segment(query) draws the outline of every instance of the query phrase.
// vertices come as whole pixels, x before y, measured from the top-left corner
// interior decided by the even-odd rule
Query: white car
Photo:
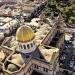
[[[75,61],[70,61],[70,65],[68,65],[72,68],[73,68],[74,62]]]

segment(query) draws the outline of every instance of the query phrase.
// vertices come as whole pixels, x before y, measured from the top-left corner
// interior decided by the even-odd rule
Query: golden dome
[[[32,29],[28,26],[21,26],[17,31],[16,36],[16,40],[22,42],[26,42],[30,41],[34,38],[34,34]]]

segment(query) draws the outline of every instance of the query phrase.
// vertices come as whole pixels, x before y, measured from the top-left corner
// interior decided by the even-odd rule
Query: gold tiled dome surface
[[[35,36],[33,30],[28,26],[22,26],[17,30],[16,35],[16,40],[22,42],[26,42],[31,41],[34,37]]]

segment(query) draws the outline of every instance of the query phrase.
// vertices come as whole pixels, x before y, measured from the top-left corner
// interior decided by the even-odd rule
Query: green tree
[[[45,17],[51,16],[51,13],[55,14],[59,14],[60,13],[64,16],[66,24],[67,23],[71,23],[69,22],[74,23],[75,23],[74,19],[75,17],[75,0],[48,0],[48,2],[46,6],[45,5],[44,14],[47,16]],[[74,18],[71,18],[72,17]]]

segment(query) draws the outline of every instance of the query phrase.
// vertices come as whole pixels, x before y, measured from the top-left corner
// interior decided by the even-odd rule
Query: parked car
[[[72,59],[69,64],[69,67],[72,68],[73,68],[74,62]]]

